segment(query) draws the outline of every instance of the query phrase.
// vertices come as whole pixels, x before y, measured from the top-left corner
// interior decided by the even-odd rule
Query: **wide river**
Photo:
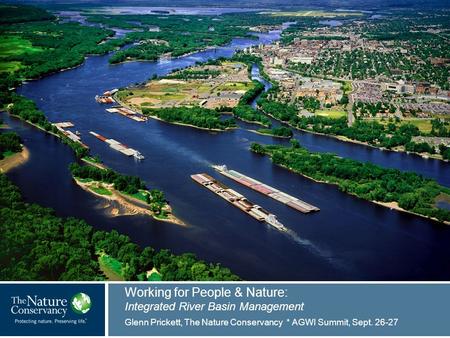
[[[139,216],[109,217],[102,201],[83,191],[73,183],[67,168],[75,159],[70,149],[58,140],[15,119],[3,117],[22,136],[31,153],[30,161],[8,174],[22,191],[26,200],[54,208],[59,216],[78,216],[99,229],[114,229],[130,236],[137,244],[170,249],[176,253],[193,252],[206,261],[220,262],[246,280],[448,280],[450,276],[450,228],[428,220],[394,211],[342,193],[336,187],[316,183],[272,165],[269,159],[252,154],[248,149],[251,141],[289,143],[248,132],[249,124],[240,123],[242,129],[221,133],[213,133],[151,120],[141,123],[105,111],[106,106],[96,103],[93,96],[109,89],[122,87],[151,78],[153,74],[163,75],[174,69],[185,67],[206,59],[232,55],[236,49],[260,42],[267,43],[279,38],[279,31],[259,35],[259,40],[236,39],[228,46],[202,52],[165,62],[131,62],[118,65],[108,65],[108,55],[89,57],[82,66],[27,83],[18,92],[34,100],[52,122],[72,121],[93,153],[100,156],[106,165],[122,173],[140,176],[150,186],[164,191],[177,216],[189,223],[189,227],[182,227]],[[450,174],[448,164],[415,156],[377,150],[307,133],[296,132],[296,138],[310,150],[332,152],[343,156],[403,170],[413,170],[450,187]],[[190,175],[202,172],[210,174],[275,214],[293,233],[285,234],[255,220],[191,180]],[[223,164],[296,196],[320,208],[320,212],[304,215],[286,206],[235,183],[211,170],[210,164]],[[95,131],[107,137],[116,139],[140,151],[146,158],[142,163],[126,157],[90,135],[88,131]]]

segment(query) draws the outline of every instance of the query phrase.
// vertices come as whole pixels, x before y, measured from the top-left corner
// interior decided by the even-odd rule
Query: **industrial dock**
[[[297,198],[274,188],[252,178],[233,170],[228,170],[225,165],[216,165],[212,167],[221,174],[239,183],[260,193],[278,201],[294,209],[303,213],[307,213],[321,210],[317,207],[303,201]]]
[[[218,195],[254,218],[261,222],[266,222],[278,230],[286,232],[288,229],[284,227],[284,225],[277,220],[276,216],[270,213],[261,207],[249,201],[242,195],[226,186],[205,173],[192,175],[191,178],[196,182]]]
[[[132,156],[140,160],[144,159],[144,157],[140,152],[121,143],[113,139],[108,139],[105,137],[99,134],[92,131],[88,132],[98,139],[108,144],[112,148],[117,151],[118,151],[127,156]]]

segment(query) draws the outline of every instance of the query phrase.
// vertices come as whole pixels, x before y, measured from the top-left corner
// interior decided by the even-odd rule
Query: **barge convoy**
[[[270,213],[261,207],[249,201],[242,195],[226,186],[205,173],[200,174],[195,174],[190,177],[196,182],[216,194],[254,218],[260,222],[264,221],[278,230],[285,232],[289,231],[282,223],[278,221],[275,215]]]
[[[123,144],[113,139],[108,139],[105,137],[99,134],[92,131],[88,132],[98,139],[108,144],[113,149],[118,151],[127,156],[132,156],[137,159],[139,160],[143,160],[144,156],[138,151]]]
[[[321,210],[317,207],[303,201],[297,198],[274,188],[252,178],[233,170],[229,170],[225,165],[213,165],[212,167],[221,174],[243,185],[256,191],[280,202],[294,209],[303,213],[307,213]]]

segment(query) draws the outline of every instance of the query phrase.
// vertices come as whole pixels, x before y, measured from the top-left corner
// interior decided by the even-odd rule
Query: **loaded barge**
[[[281,223],[277,220],[276,216],[259,206],[249,201],[242,195],[226,186],[205,173],[192,175],[191,178],[196,182],[218,195],[254,218],[261,222],[265,222],[277,229],[286,232],[288,229]]]
[[[114,94],[119,90],[117,89],[112,89],[114,90],[104,92],[103,95],[96,95],[95,98],[96,102],[104,104],[108,104],[115,103],[115,101],[112,96]]]
[[[105,110],[111,113],[117,113],[121,115],[131,119],[138,122],[144,122],[148,119],[142,115],[135,112],[130,109],[124,107],[118,106],[116,107],[112,107]]]
[[[145,159],[144,158],[144,157],[140,152],[121,143],[113,139],[108,139],[105,137],[99,134],[92,131],[88,132],[98,139],[108,144],[113,149],[118,151],[127,156],[132,156],[139,160]]]
[[[252,178],[233,170],[229,170],[225,165],[214,165],[213,168],[221,174],[243,185],[256,191],[280,202],[294,209],[303,213],[307,213],[321,210],[317,207],[303,201],[297,198],[274,188]]]

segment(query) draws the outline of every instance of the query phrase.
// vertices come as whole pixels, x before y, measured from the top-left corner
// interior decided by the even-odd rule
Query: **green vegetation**
[[[35,103],[31,100],[19,95],[13,93],[9,96],[11,103],[8,109],[9,113],[16,116],[41,128],[48,132],[51,132],[59,136],[65,144],[69,145],[75,153],[78,158],[81,158],[89,154],[89,149],[84,147],[80,144],[69,139],[63,134],[59,132],[57,128],[50,123],[45,116],[43,112],[38,109]]]
[[[292,104],[280,102],[273,99],[279,90],[278,86],[274,85],[268,92],[264,93],[258,101],[258,105],[263,112],[272,116],[276,119],[286,123],[295,128],[313,132],[336,136],[341,136],[351,140],[367,143],[372,146],[390,149],[398,147],[403,147],[409,151],[420,152],[417,150],[427,150],[431,155],[436,153],[433,147],[426,147],[422,145],[417,146],[413,141],[413,137],[421,135],[430,136],[441,136],[448,135],[448,123],[435,120],[433,130],[430,134],[421,133],[418,127],[411,123],[394,123],[394,121],[385,123],[381,123],[375,120],[371,121],[365,121],[358,118],[353,125],[349,126],[345,115],[339,118],[331,118],[318,115],[311,117],[299,116],[297,107]],[[384,106],[374,105],[374,110]]]
[[[52,20],[56,18],[51,14],[45,10],[32,6],[19,5],[7,4],[0,4],[0,25],[11,24],[22,22],[30,22],[35,21]]]
[[[247,105],[238,104],[234,109],[233,107],[233,115],[237,118],[242,120],[246,122],[260,124],[264,126],[269,128],[271,127],[271,123],[269,118],[268,118],[258,110],[252,108],[251,106]]]
[[[347,116],[347,112],[346,111],[330,109],[323,109],[321,110],[316,110],[315,113],[316,116],[320,116],[330,118],[341,118]]]
[[[276,127],[269,129],[258,129],[257,132],[260,133],[270,135],[275,137],[290,138],[293,136],[293,133],[291,129],[283,126],[279,126],[281,127]]]
[[[192,280],[213,281],[240,280],[230,270],[217,264],[206,263],[190,253],[175,255],[165,249],[158,251],[150,247],[141,248],[130,241],[129,237],[120,234],[114,230],[110,232],[97,231],[83,221],[72,218],[65,219],[55,216],[51,209],[23,202],[19,190],[1,173],[0,180],[0,250],[2,254],[0,260],[0,280],[24,280],[28,281],[51,280],[64,280],[68,281],[85,280],[102,280],[106,278],[100,269],[97,253],[102,252],[110,257],[107,261],[109,266],[117,270],[121,266],[121,276],[126,280],[138,280],[138,275],[155,267],[161,272],[163,280]]]
[[[142,110],[143,114],[157,117],[167,122],[174,123],[180,123],[201,128],[210,129],[225,130],[236,127],[235,119],[228,119],[222,120],[220,115],[217,111],[200,107],[176,107],[172,108],[162,108],[158,109],[144,108]]]
[[[21,140],[20,136],[18,135],[14,132],[3,132],[5,133],[0,133],[0,160],[9,155],[22,151],[22,147]]]
[[[253,81],[254,87],[247,91],[241,98],[237,106],[233,108],[233,115],[237,118],[249,123],[254,123],[262,125],[269,128],[271,127],[271,123],[269,119],[263,114],[258,110],[250,106],[251,102],[260,94],[264,91],[264,85],[257,81]]]
[[[342,191],[370,201],[387,202],[396,202],[401,208],[423,216],[435,218],[442,222],[450,222],[450,211],[435,207],[435,198],[441,194],[450,195],[450,189],[439,185],[436,181],[426,178],[411,172],[402,172],[398,170],[383,168],[370,163],[364,163],[349,159],[341,158],[333,154],[310,152],[299,145],[298,141],[293,139],[291,148],[274,145],[263,146],[255,143],[251,145],[251,150],[259,154],[270,156],[274,164],[282,166],[297,173],[328,184],[336,184]]]
[[[165,217],[166,215],[164,208],[167,204],[163,192],[156,189],[154,189],[147,193],[148,189],[143,181],[138,176],[129,176],[120,174],[110,169],[103,169],[93,166],[82,166],[77,163],[72,163],[70,166],[70,170],[73,176],[78,179],[90,179],[97,182],[101,182],[109,184],[113,184],[114,189],[132,197],[139,199],[148,204],[151,211],[158,216]],[[89,186],[93,191],[103,195],[112,195],[111,191],[103,187]]]
[[[146,15],[89,15],[88,21],[100,23],[108,27],[117,27],[129,29],[142,30],[128,33],[124,40],[128,43],[135,42],[139,43],[129,48],[118,52],[111,57],[110,62],[116,63],[134,59],[143,60],[155,60],[164,54],[169,54],[173,57],[179,56],[209,47],[227,44],[235,37],[257,38],[250,34],[249,27],[259,25],[273,25],[289,21],[289,17],[274,17],[270,15],[264,15],[245,13],[224,14],[219,17],[206,15],[172,15],[168,16]]]

